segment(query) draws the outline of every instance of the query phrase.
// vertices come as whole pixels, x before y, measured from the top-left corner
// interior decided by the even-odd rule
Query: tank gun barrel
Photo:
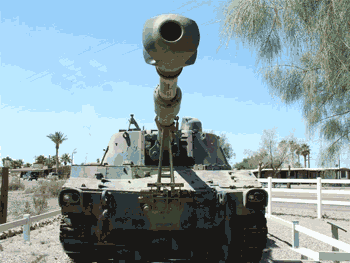
[[[199,44],[200,36],[198,27],[195,21],[180,15],[172,14],[165,14],[147,20],[143,29],[143,44],[144,48],[143,52],[144,58],[147,63],[156,67],[157,72],[160,77],[160,83],[154,91],[154,97],[155,111],[158,121],[161,126],[169,126],[173,124],[174,120],[180,109],[182,95],[181,90],[177,85],[178,76],[181,74],[183,67],[194,64],[197,56],[197,48]]]

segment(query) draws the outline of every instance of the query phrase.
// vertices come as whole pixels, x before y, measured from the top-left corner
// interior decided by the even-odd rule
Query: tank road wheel
[[[266,219],[264,215],[255,216],[250,219],[254,220],[247,220],[247,223],[243,230],[241,253],[241,258],[244,259],[244,262],[257,263],[260,261],[263,253],[263,251],[266,247],[267,239],[267,224]]]
[[[60,241],[63,248],[66,254],[72,261],[77,263],[84,262],[92,262],[92,258],[88,255],[85,253],[79,253],[79,251],[74,251],[74,246],[73,248],[71,244],[64,243],[66,238],[73,239],[79,239],[77,235],[77,233],[75,233],[74,228],[69,226],[64,220],[64,218],[62,218],[60,224]]]
[[[89,259],[85,256],[83,255],[85,254],[78,253],[66,253],[69,258],[74,262],[77,263],[88,262],[87,259]]]

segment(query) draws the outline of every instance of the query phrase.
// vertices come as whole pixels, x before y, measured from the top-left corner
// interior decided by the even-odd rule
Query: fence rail
[[[32,217],[31,218],[30,214],[25,214],[23,219],[18,220],[3,224],[0,225],[0,232],[2,232],[13,228],[18,227],[23,225],[23,233],[24,241],[29,242],[30,242],[30,229],[31,223],[32,223],[51,217],[55,216],[61,213],[61,210],[55,210],[43,214]]]
[[[327,194],[335,193],[345,195],[350,195],[350,191],[344,190],[322,190],[322,184],[329,183],[338,183],[339,185],[339,180],[331,179],[322,179],[319,177],[316,179],[273,179],[270,177],[262,179],[261,178],[257,179],[261,182],[268,182],[268,188],[267,186],[268,194],[268,215],[272,216],[272,201],[277,202],[283,202],[304,203],[317,204],[317,213],[319,220],[322,216],[322,204],[327,204],[345,206],[350,206],[350,202],[341,201],[336,201],[322,200],[322,193]],[[272,192],[284,192],[313,193],[317,193],[317,200],[303,199],[272,198]],[[272,188],[272,183],[279,183],[277,182],[290,183],[310,183],[317,184],[317,190],[292,189],[276,189]],[[350,180],[346,179],[347,180],[341,180],[341,184],[350,184]]]
[[[331,226],[332,234],[332,238],[302,226],[300,226],[298,221],[289,222],[278,217],[272,215],[266,214],[266,218],[267,218],[283,225],[292,228],[292,237],[293,245],[289,248],[294,251],[302,255],[302,259],[306,259],[303,256],[310,258],[316,261],[325,260],[333,260],[336,262],[341,261],[350,260],[350,244],[343,242],[338,240],[338,228],[345,230],[332,223],[328,222]],[[316,252],[310,249],[302,247],[299,247],[299,232],[303,233],[309,236],[332,246],[332,252],[326,252],[322,251],[320,252]],[[341,249],[347,252],[338,252],[340,248]]]

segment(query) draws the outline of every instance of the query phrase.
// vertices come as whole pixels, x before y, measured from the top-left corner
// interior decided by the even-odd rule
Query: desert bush
[[[48,205],[47,198],[44,196],[34,197],[33,195],[33,201],[32,203],[28,201],[17,201],[16,204],[17,208],[13,211],[13,215],[18,218],[18,216],[22,218],[24,214],[29,214],[32,216],[38,215],[44,213],[48,210]]]
[[[8,189],[9,191],[22,190],[22,192],[25,188],[25,185],[23,183],[20,179],[19,177],[15,176],[10,176],[9,179],[9,185]]]
[[[38,197],[33,197],[33,201],[34,207],[36,214],[37,215],[41,214],[47,211],[48,205],[47,199],[46,196],[40,196]]]
[[[49,181],[44,180],[42,181],[38,181],[38,184],[31,188],[26,189],[25,192],[26,194],[30,193],[34,193],[37,196],[45,195],[47,198],[54,197],[58,197],[59,193],[61,190],[65,182],[65,180]]]

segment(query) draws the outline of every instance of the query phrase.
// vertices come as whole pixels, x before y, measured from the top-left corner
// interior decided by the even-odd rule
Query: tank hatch
[[[198,132],[202,132],[202,124],[200,120],[196,118],[188,117],[183,117],[181,125],[181,130],[197,130]]]

